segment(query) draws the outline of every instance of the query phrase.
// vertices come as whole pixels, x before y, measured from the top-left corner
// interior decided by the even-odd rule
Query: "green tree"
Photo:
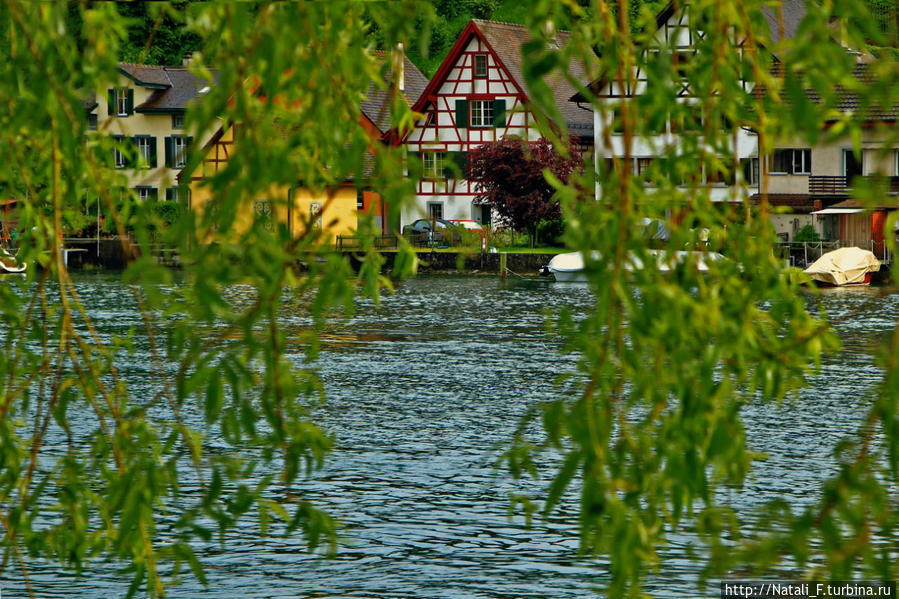
[[[163,234],[183,253],[188,285],[172,288],[171,275],[145,253],[122,274],[141,309],[158,395],[148,398],[118,380],[114,358],[130,341],[101,337],[82,309],[58,251],[64,223],[85,196],[99,197],[108,220],[119,233],[132,226],[139,246],[149,244],[153,209],[117,201],[129,193],[126,181],[101,163],[114,147],[105,127],[88,136],[83,103],[90,90],[104,90],[116,72],[128,26],[113,3],[0,2],[0,90],[8,108],[0,114],[0,135],[7,159],[0,163],[0,189],[24,190],[20,257],[43,267],[1,287],[0,520],[3,571],[28,579],[29,559],[50,558],[79,571],[99,556],[120,562],[133,574],[132,592],[161,596],[184,567],[205,580],[192,547],[255,517],[261,535],[303,533],[310,546],[333,546],[334,522],[304,499],[298,477],[324,460],[332,440],[307,417],[322,388],[314,373],[285,359],[289,340],[302,339],[311,358],[325,317],[351,313],[356,292],[376,295],[391,282],[380,274],[382,259],[366,245],[358,275],[342,259],[321,251],[314,226],[292,238],[283,227],[270,232],[260,223],[218,246],[204,243],[206,231],[232,231],[238,204],[271,187],[298,183],[319,191],[375,165],[372,184],[395,213],[413,193],[397,149],[372,145],[358,123],[359,103],[370,81],[381,81],[364,20],[375,24],[386,46],[410,40],[420,11],[416,3],[192,3],[184,17],[204,44],[198,63],[219,66],[220,84],[187,113],[187,129],[195,134],[227,122],[241,122],[243,138],[226,167],[208,180],[220,201],[219,211],[181,214]],[[640,68],[651,75],[646,94],[611,106],[594,99],[595,110],[618,109],[626,158],[637,136],[673,112],[701,111],[707,116],[703,130],[687,133],[655,171],[652,189],[638,185],[627,168],[599,180],[602,201],[592,200],[593,173],[553,183],[566,217],[568,242],[586,253],[595,305],[588,317],[576,321],[563,311],[552,319],[578,357],[585,384],[534,411],[541,435],[526,421],[504,458],[514,473],[549,473],[552,481],[541,498],[519,498],[527,508],[549,514],[569,487],[579,489],[582,551],[608,558],[611,596],[641,596],[645,574],[664,565],[661,549],[674,529],[690,528],[700,539],[693,552],[708,578],[738,571],[759,575],[784,566],[823,578],[897,578],[895,491],[899,466],[899,333],[889,338],[880,352],[885,378],[858,433],[834,444],[840,469],[806,506],[772,503],[755,517],[735,512],[718,491],[743,484],[755,461],[739,411],[749,401],[777,402],[804,384],[818,357],[837,345],[824,316],[809,315],[803,296],[772,253],[767,204],[721,210],[693,177],[685,187],[679,172],[717,172],[728,160],[735,126],[756,130],[761,156],[779,139],[834,143],[848,135],[861,148],[862,125],[850,115],[825,128],[842,89],[854,89],[854,57],[830,42],[832,17],[845,18],[852,47],[862,47],[874,27],[863,1],[811,3],[800,37],[782,42],[769,39],[759,0],[696,0],[690,24],[705,40],[685,70],[630,21],[629,3],[593,2],[589,14],[575,1],[540,0],[526,14],[534,38],[524,49],[528,90],[535,107],[561,121],[546,76],[578,59],[592,67],[588,77],[625,82]],[[686,213],[728,257],[703,278],[687,263],[668,270],[625,268],[635,255],[650,265],[641,223],[667,213]],[[896,77],[877,77],[863,99],[866,106],[894,106],[899,95]],[[286,332],[278,313],[289,300],[311,325]],[[571,23],[572,40],[559,52],[546,23]],[[681,249],[693,233],[672,221],[669,248]],[[400,276],[414,265],[414,254],[404,245],[396,262]],[[72,436],[68,423],[75,417],[96,423],[87,434]],[[684,75],[692,92],[686,105],[674,101]],[[394,99],[398,126],[412,119],[404,102]],[[203,489],[199,497],[179,492],[186,477]],[[246,484],[253,467],[268,472],[259,486]],[[856,190],[860,201],[875,205],[874,187]],[[297,275],[296,262],[311,255],[310,272]],[[248,298],[227,293],[238,283],[253,290]],[[197,152],[188,159],[187,178],[201,166]],[[258,83],[277,101],[263,102],[253,91]],[[198,413],[205,424],[191,427],[188,412]],[[811,87],[821,93],[812,103],[804,93]]]
[[[546,1],[533,8],[529,20],[534,40],[524,48],[526,80],[536,107],[559,119],[547,73],[565,72],[572,60],[598,59],[588,76],[597,84],[583,90],[595,111],[620,123],[620,132],[605,131],[596,144],[622,154],[623,165],[635,158],[638,137],[658,135],[658,123],[702,113],[702,125],[679,133],[677,143],[661,141],[646,185],[628,168],[611,169],[596,182],[602,199],[595,201],[581,193],[595,184],[589,176],[555,184],[566,216],[568,243],[584,253],[596,305],[587,318],[575,320],[565,311],[552,319],[577,356],[585,382],[558,399],[535,408],[504,457],[514,475],[550,476],[545,495],[519,498],[527,513],[551,514],[566,491],[579,494],[582,552],[609,560],[609,597],[644,597],[642,585],[648,572],[666,568],[662,549],[676,530],[695,534],[691,552],[700,566],[699,595],[708,592],[703,582],[737,572],[760,578],[773,569],[821,579],[867,578],[896,579],[897,563],[884,553],[897,544],[895,493],[899,460],[897,431],[899,332],[886,342],[880,354],[886,373],[862,428],[833,443],[840,468],[808,506],[791,505],[785,497],[754,513],[737,513],[722,491],[742,487],[756,460],[740,409],[749,402],[782,402],[804,384],[822,352],[835,350],[836,340],[823,314],[809,314],[804,296],[771,251],[772,229],[765,192],[757,209],[748,202],[720,208],[696,174],[734,169],[733,143],[738,126],[754,130],[762,158],[778,143],[830,144],[849,138],[861,146],[861,120],[844,114],[836,128],[824,124],[835,110],[842,89],[860,89],[855,77],[856,55],[832,41],[836,16],[847,22],[844,39],[851,48],[862,48],[874,25],[864,2],[810,2],[797,37],[773,40],[759,1],[702,1],[672,4],[690,9],[688,26],[697,45],[686,65],[665,44],[654,41],[655,23],[648,19],[634,29],[627,3],[592,2],[592,19],[583,10],[565,50],[557,50],[543,24],[560,21],[564,7]],[[709,247],[728,256],[703,277],[688,264],[673,264],[671,269],[633,268],[635,256],[643,264],[656,264],[641,234],[641,222],[670,214],[668,250],[679,250],[695,236],[690,227],[709,230]],[[863,92],[863,106],[895,106],[899,97],[897,79],[875,79]],[[609,84],[643,93],[597,96]],[[860,202],[873,206],[878,198],[871,189],[855,191]],[[774,32],[791,13],[774,3]],[[875,68],[892,71],[896,64],[886,63]],[[893,130],[887,148],[898,142]]]
[[[191,24],[191,35],[207,41],[194,69],[204,77],[204,63],[219,67],[220,83],[187,111],[185,128],[190,133],[212,132],[224,122],[241,122],[245,141],[234,153],[228,168],[209,180],[221,208],[202,215],[182,211],[161,234],[183,255],[188,285],[172,287],[172,275],[143,250],[123,275],[143,316],[141,332],[149,341],[154,396],[128,387],[117,375],[115,354],[130,351],[128,338],[106,338],[95,329],[68,276],[59,250],[66,221],[78,216],[84,197],[99,197],[108,226],[121,235],[133,229],[136,244],[147,251],[161,216],[154,205],[119,201],[132,195],[125,177],[104,165],[113,148],[112,123],[100,123],[97,132],[89,132],[84,107],[93,90],[104,90],[116,77],[131,23],[113,3],[0,2],[0,90],[5,101],[0,136],[7,158],[0,165],[0,188],[15,191],[21,203],[19,257],[32,265],[27,279],[0,285],[3,391],[0,406],[0,541],[3,574],[29,581],[29,560],[46,557],[79,572],[96,557],[119,561],[134,579],[130,592],[159,596],[188,569],[205,583],[204,571],[192,548],[237,528],[247,517],[258,521],[258,535],[302,534],[311,548],[335,549],[334,521],[307,501],[297,478],[321,464],[333,441],[308,418],[308,410],[322,395],[314,371],[286,359],[287,344],[302,340],[308,357],[316,355],[316,333],[329,315],[350,314],[357,291],[375,296],[390,282],[378,271],[383,260],[366,246],[361,270],[355,276],[339,256],[308,260],[322,246],[315,226],[294,236],[256,226],[231,240],[235,245],[203,243],[207,230],[231,231],[238,205],[271,186],[303,184],[314,191],[332,187],[374,163],[371,183],[395,212],[412,193],[396,149],[372,143],[359,124],[360,101],[371,81],[384,85],[378,61],[371,55],[360,3],[195,3],[128,8]],[[387,41],[408,40],[414,2],[382,4],[372,13]],[[278,316],[288,299],[311,321],[308,328],[285,330]],[[395,97],[394,113],[401,124],[412,117],[405,102]],[[252,298],[237,298],[228,290],[236,283],[253,288]],[[195,147],[188,158],[187,181],[203,159]],[[258,82],[278,101],[263,102],[252,92]],[[77,420],[94,424],[74,435],[68,424]],[[404,247],[398,264],[412,265],[411,249]],[[266,471],[256,484],[247,482],[253,468]],[[202,489],[196,496],[181,492],[187,482]],[[312,268],[300,277],[295,270],[303,258]],[[151,43],[134,60],[155,54]]]

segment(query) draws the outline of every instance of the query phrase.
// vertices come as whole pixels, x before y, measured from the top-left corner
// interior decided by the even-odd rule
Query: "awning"
[[[852,214],[862,212],[865,210],[861,208],[827,208],[820,210],[811,212],[811,214],[818,215],[827,215],[848,214]]]

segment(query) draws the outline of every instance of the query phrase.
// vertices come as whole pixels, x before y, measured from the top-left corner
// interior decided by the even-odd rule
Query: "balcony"
[[[886,177],[878,175],[866,176],[809,176],[809,195],[816,195],[847,196],[851,193],[852,182],[857,178],[868,180],[874,185],[884,185],[886,193],[893,194],[899,194],[899,177],[895,176],[890,177]]]

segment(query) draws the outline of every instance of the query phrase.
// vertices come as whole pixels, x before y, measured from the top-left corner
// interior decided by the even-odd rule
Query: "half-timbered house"
[[[656,28],[652,41],[644,48],[631,76],[608,75],[593,81],[589,87],[590,93],[602,106],[602,110],[594,110],[595,158],[600,176],[614,168],[627,170],[652,188],[651,168],[654,161],[663,157],[676,158],[683,147],[684,135],[698,136],[712,127],[728,142],[728,156],[719,156],[723,170],[712,172],[709,166],[697,168],[697,172],[681,173],[680,178],[683,187],[702,186],[713,202],[743,201],[758,192],[760,184],[759,151],[757,136],[752,130],[721,117],[717,123],[706,123],[707,116],[690,106],[702,104],[696,90],[692,88],[688,74],[692,63],[707,42],[706,36],[699,25],[701,19],[692,15],[690,2],[672,2],[658,13],[655,24]],[[805,12],[805,0],[782,0],[780,14],[776,8],[764,7],[763,12],[773,41],[794,35]],[[674,92],[675,104],[665,122],[649,123],[639,112],[638,97],[655,91],[653,85],[675,86],[663,92],[668,97]],[[644,126],[636,137],[626,140],[622,130],[622,107],[627,102],[631,123],[639,123]],[[655,60],[671,60],[672,80],[650,75]],[[587,93],[578,93],[571,98],[572,102],[586,106]],[[742,78],[741,85],[745,91],[753,90],[754,82]],[[741,44],[740,40],[731,40],[739,52]],[[601,186],[597,184],[597,197],[601,196]]]
[[[513,135],[533,142],[539,138],[527,85],[522,74],[522,46],[530,40],[530,33],[525,26],[473,19],[464,29],[413,109],[425,115],[403,139],[411,161],[420,159],[422,176],[418,184],[416,205],[403,210],[402,221],[407,224],[418,218],[473,219],[485,224],[491,223],[489,209],[475,204],[477,182],[464,180],[464,170],[468,152],[475,147]],[[567,101],[576,90],[567,80],[560,76],[551,83],[564,123],[556,123],[560,131],[567,134],[574,145],[590,147],[593,143],[592,114]],[[571,75],[587,83],[583,65],[575,63],[571,67]],[[558,32],[552,43],[562,48],[570,38],[566,32]]]
[[[262,220],[265,227],[272,231],[280,223],[285,225],[292,236],[301,235],[309,226],[321,230],[321,240],[332,241],[338,236],[353,234],[357,228],[361,213],[369,213],[384,234],[398,231],[397,224],[389,222],[387,206],[381,201],[380,195],[364,181],[350,178],[331,188],[318,192],[308,189],[298,177],[295,185],[261,190],[257,197],[248,198],[235,218],[231,233],[239,234],[247,229],[254,220]],[[219,129],[204,147],[202,164],[192,175],[191,181],[180,182],[190,187],[189,208],[197,212],[215,208],[216,198],[211,186],[206,181],[216,173],[226,168],[241,140],[241,124],[230,124]],[[394,142],[395,129],[392,124],[391,97],[387,87],[376,85],[372,82],[361,105],[357,125],[366,133],[372,144]],[[409,59],[401,54],[374,52],[375,58],[382,63],[390,60],[392,65],[398,65],[398,72],[394,75],[394,66],[385,70],[385,79],[392,82],[410,107],[426,87],[427,80]],[[371,174],[373,161],[366,159],[361,177],[366,180]]]

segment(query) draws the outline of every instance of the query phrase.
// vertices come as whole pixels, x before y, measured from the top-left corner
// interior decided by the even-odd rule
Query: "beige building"
[[[119,141],[109,164],[126,173],[137,198],[143,200],[153,198],[173,200],[187,200],[179,195],[176,176],[185,165],[187,147],[194,143],[205,144],[212,135],[211,131],[195,139],[184,127],[184,117],[188,103],[202,96],[217,82],[218,74],[216,70],[210,70],[215,81],[206,81],[191,73],[186,66],[158,66],[121,63],[118,70],[119,76],[114,85],[100,92],[94,101],[87,105],[89,127],[111,135]]]
[[[841,89],[836,110],[843,115],[850,115],[859,124],[862,134],[858,147],[849,135],[812,146],[807,141],[797,140],[779,144],[767,158],[763,174],[763,189],[771,206],[783,210],[772,217],[774,226],[781,239],[792,242],[803,227],[810,224],[821,239],[871,250],[880,256],[884,254],[884,236],[895,234],[884,230],[887,214],[899,207],[899,135],[897,120],[899,105],[887,107],[865,106],[858,92]],[[863,86],[879,77],[877,73],[888,64],[862,62],[856,66],[854,76]],[[875,205],[863,207],[853,197],[853,188],[871,184],[875,190]],[[838,121],[833,119],[825,123],[826,129],[834,126]]]

